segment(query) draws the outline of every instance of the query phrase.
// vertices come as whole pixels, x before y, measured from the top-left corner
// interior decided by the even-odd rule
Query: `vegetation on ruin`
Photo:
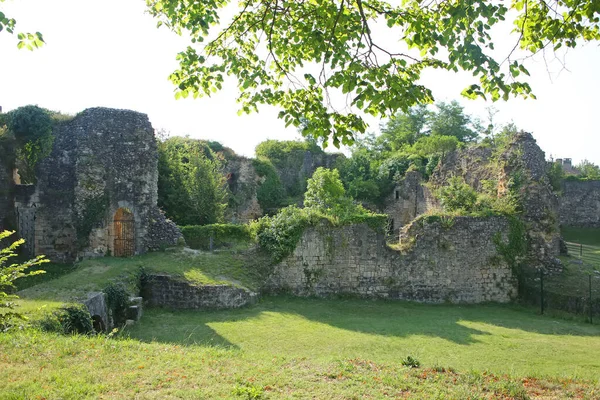
[[[535,315],[528,311],[493,305],[466,306],[430,305],[380,301],[297,299],[281,297],[265,299],[252,308],[210,312],[147,310],[141,322],[117,337],[72,335],[66,336],[29,330],[0,335],[0,387],[5,397],[88,398],[176,397],[181,398],[351,398],[355,397],[392,398],[596,398],[600,390],[597,365],[600,332],[598,327]],[[421,364],[417,369],[401,365],[409,356]]]
[[[6,165],[12,168],[18,168],[22,184],[31,184],[36,182],[36,167],[40,161],[49,156],[52,150],[54,139],[52,132],[55,126],[60,122],[67,121],[73,117],[41,108],[34,105],[20,107],[5,114],[0,114],[0,155]]]
[[[213,150],[216,144],[188,138],[172,137],[158,142],[159,159],[158,164],[158,205],[164,210],[167,217],[180,225],[200,225],[220,223],[224,222],[224,213],[228,200],[228,194],[226,186],[226,179],[222,170],[223,156]]]
[[[227,247],[237,243],[246,244],[252,242],[252,236],[248,225],[234,224],[211,224],[202,226],[184,226],[180,227],[182,233],[188,246],[193,249],[209,250],[212,237],[212,242],[213,248]]]
[[[277,263],[293,252],[305,228],[323,223],[337,226],[355,223],[367,223],[376,229],[383,229],[387,216],[369,211],[346,196],[344,187],[340,179],[338,171],[319,167],[307,183],[307,189],[304,195],[304,208],[299,208],[294,205],[281,209],[276,215],[263,217],[250,225],[260,249],[270,256],[273,263]]]
[[[253,161],[253,165],[258,176],[263,180],[258,187],[256,191],[257,199],[262,209],[266,212],[275,212],[278,208],[282,206],[286,196],[285,189],[277,171],[271,162],[267,159],[258,158]]]

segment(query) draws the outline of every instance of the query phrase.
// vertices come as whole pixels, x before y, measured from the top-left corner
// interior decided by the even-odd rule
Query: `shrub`
[[[75,304],[71,305],[68,305],[48,315],[39,322],[41,330],[52,332],[56,332],[64,334],[90,334],[94,333],[93,323],[90,313],[84,305],[80,304]]]
[[[159,143],[158,150],[159,154],[158,167],[158,206],[165,211],[166,216],[179,225],[207,224],[222,222],[227,204],[227,198],[226,179],[222,171],[222,162],[219,156],[203,141],[187,138],[173,137]]]
[[[449,212],[462,210],[463,211],[469,211],[473,210],[477,200],[477,194],[475,190],[465,182],[462,177],[453,177],[448,180],[448,185],[441,187],[437,192],[438,197],[444,210]]]
[[[304,205],[309,208],[313,208],[322,212],[328,212],[341,207],[345,202],[345,190],[340,178],[339,173],[337,169],[330,170],[322,167],[319,167],[308,181],[307,185],[307,189],[304,196]]]
[[[409,355],[404,359],[401,361],[402,365],[411,368],[419,368],[421,364],[419,360]]]
[[[276,169],[270,161],[262,159],[254,159],[253,164],[256,172],[258,176],[265,179],[257,189],[257,199],[261,207],[265,211],[273,210],[280,207],[285,197],[285,191]]]
[[[284,208],[272,217],[266,216],[251,224],[251,230],[256,239],[261,250],[270,255],[272,262],[277,263],[293,252],[305,228],[320,223],[326,223],[332,226],[366,223],[373,229],[384,230],[387,219],[387,215],[372,213],[360,206],[354,206],[346,209],[346,213],[342,215],[326,214],[315,208],[306,208],[302,209],[294,205]]]
[[[220,247],[237,242],[247,242],[251,240],[250,230],[248,225],[224,224],[213,224],[201,226],[186,226],[180,227],[182,233],[188,246],[194,249],[209,250],[210,246],[210,238],[213,237],[213,247]]]
[[[0,309],[7,309],[8,311],[0,314],[0,332],[6,330],[11,327],[13,319],[27,319],[23,315],[15,311],[15,304],[12,300],[19,298],[15,294],[6,293],[15,289],[15,280],[19,278],[36,275],[44,273],[43,269],[30,272],[24,272],[29,268],[50,261],[41,256],[39,256],[23,263],[9,263],[10,259],[17,256],[16,251],[19,246],[25,242],[22,238],[7,247],[0,249]],[[4,231],[0,233],[0,243],[14,233],[14,232]]]
[[[127,310],[130,304],[129,298],[129,294],[123,285],[118,283],[112,283],[105,287],[103,291],[106,295],[106,301],[108,309],[112,312],[113,319],[115,325],[121,325],[125,323],[127,315]]]

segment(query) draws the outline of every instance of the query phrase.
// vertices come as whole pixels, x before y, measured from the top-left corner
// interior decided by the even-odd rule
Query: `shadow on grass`
[[[234,323],[238,321],[249,321],[271,315],[297,317],[344,330],[386,337],[424,336],[441,338],[457,344],[468,345],[479,342],[478,337],[490,333],[465,326],[464,322],[484,323],[501,327],[549,335],[598,336],[600,332],[598,327],[566,321],[558,321],[545,317],[534,315],[531,310],[512,306],[488,305],[425,305],[406,302],[390,301],[324,299],[280,297],[266,297],[256,306],[233,310],[213,311],[174,311],[163,309],[149,309],[139,324],[130,329],[128,333],[132,338],[144,341],[155,341],[185,345],[215,345],[229,347],[236,347],[208,326],[213,323]],[[274,334],[293,335],[294,331],[283,324],[288,322],[295,323],[293,319],[273,327]]]

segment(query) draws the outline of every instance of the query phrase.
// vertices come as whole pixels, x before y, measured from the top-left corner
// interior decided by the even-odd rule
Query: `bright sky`
[[[4,32],[0,33],[0,104],[5,112],[24,105],[31,104],[71,114],[96,106],[130,109],[148,114],[154,127],[167,130],[174,134],[218,141],[240,153],[252,157],[256,145],[266,139],[295,139],[299,136],[294,128],[285,128],[284,123],[276,118],[277,109],[263,107],[258,114],[237,116],[236,84],[227,85],[223,91],[210,98],[174,100],[174,87],[168,79],[169,74],[177,68],[176,54],[188,45],[187,41],[164,28],[157,29],[155,20],[145,12],[145,0],[8,0],[0,5],[4,13],[17,20],[17,31],[42,31],[47,44],[34,52],[16,49],[17,38]],[[500,111],[495,118],[500,122],[514,121],[518,127],[532,133],[548,157],[560,158],[571,157],[575,163],[585,158],[600,165],[600,130],[596,113],[600,113],[600,48],[596,45],[588,45],[566,53],[566,70],[562,71],[558,63],[550,63],[549,72],[541,58],[528,65],[531,75],[530,83],[538,100],[513,100],[493,104]],[[425,74],[423,82],[431,88],[437,100],[459,100],[468,113],[485,118],[485,102],[460,99],[460,91],[469,84],[468,75],[437,72]],[[369,131],[378,132],[378,123],[374,120]],[[499,35],[499,45],[507,38]]]

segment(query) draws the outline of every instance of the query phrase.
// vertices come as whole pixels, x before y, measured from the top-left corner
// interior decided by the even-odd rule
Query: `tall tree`
[[[167,216],[180,225],[201,225],[222,222],[227,199],[226,182],[221,166],[220,160],[206,142],[183,137],[172,137],[159,143],[158,178],[158,204],[165,212]]]
[[[242,112],[256,111],[261,103],[280,107],[279,119],[299,127],[304,119],[311,121],[302,132],[333,141],[334,145],[351,142],[355,134],[365,132],[366,124],[360,112],[388,118],[398,110],[406,111],[413,105],[430,103],[433,99],[431,90],[419,82],[426,69],[463,70],[471,73],[474,81],[461,92],[471,98],[507,99],[511,96],[534,97],[525,77],[528,73],[525,64],[528,55],[562,46],[575,47],[583,41],[598,41],[600,37],[600,6],[598,0],[514,0],[506,3],[492,0],[442,1],[407,0],[396,2],[381,0],[240,0],[231,22],[220,24],[227,6],[237,7],[231,0],[188,1],[180,0],[146,0],[150,12],[163,24],[179,34],[189,34],[192,44],[178,55],[180,66],[171,76],[178,97],[210,95],[222,88],[225,75],[237,78]],[[512,19],[514,26],[514,47],[505,54],[494,54],[494,41],[490,32],[505,19]],[[337,94],[349,102],[341,107],[334,103]],[[388,45],[382,37],[398,38]]]
[[[470,116],[464,113],[464,108],[456,101],[454,100],[449,103],[442,102],[436,103],[437,111],[430,114],[428,121],[431,135],[436,136],[452,136],[457,138],[461,142],[469,142],[475,140],[478,136],[474,122]]]
[[[419,138],[427,133],[427,121],[431,113],[424,104],[410,108],[407,112],[399,112],[390,118],[390,119],[381,129],[381,134],[377,139],[377,143],[383,151],[391,152],[395,152],[400,150],[407,145],[413,145]]]

